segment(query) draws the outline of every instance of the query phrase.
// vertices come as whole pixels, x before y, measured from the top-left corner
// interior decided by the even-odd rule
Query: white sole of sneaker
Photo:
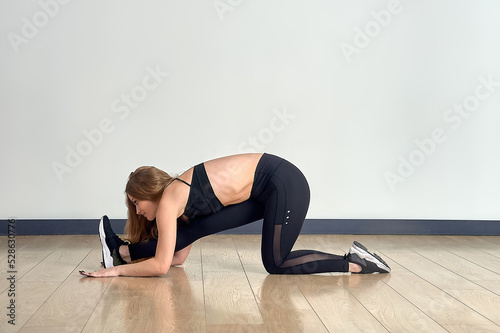
[[[107,268],[114,267],[113,263],[113,259],[110,252],[105,240],[106,236],[104,230],[103,222],[103,218],[101,218],[99,225],[99,229],[100,239],[102,247],[103,259],[105,268]]]
[[[391,269],[378,259],[371,254],[366,248],[360,244],[359,243],[360,247],[354,243],[351,247],[350,252],[356,254],[361,258],[371,262],[381,269],[388,272],[391,272]]]

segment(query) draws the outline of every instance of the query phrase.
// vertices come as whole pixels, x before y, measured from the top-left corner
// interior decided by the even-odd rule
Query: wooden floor
[[[446,236],[373,236],[301,235],[295,248],[310,248],[341,254],[348,250],[353,240],[357,240],[384,257],[393,270],[392,274],[376,275],[326,274],[308,276],[288,276],[268,275],[263,268],[260,257],[260,237],[254,236],[214,235],[195,243],[184,266],[171,269],[166,276],[154,278],[131,278],[125,277],[98,279],[81,277],[77,271],[98,269],[101,256],[99,241],[96,236],[17,236],[16,241],[16,326],[8,325],[9,288],[7,260],[7,237],[0,237],[0,282],[1,332],[260,332],[500,332],[500,237]]]

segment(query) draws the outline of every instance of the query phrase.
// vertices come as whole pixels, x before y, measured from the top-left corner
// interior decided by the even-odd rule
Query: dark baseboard
[[[500,221],[470,220],[405,220],[353,219],[307,219],[302,229],[302,234],[368,234],[379,235],[383,234],[394,235],[487,235],[496,236],[500,235]],[[9,220],[0,220],[0,235],[4,236],[15,231],[15,235],[65,235],[88,234],[98,234],[98,219],[70,219],[48,220],[26,220],[17,220],[13,223],[9,223]],[[235,229],[222,232],[226,234],[261,234],[262,221],[258,221]],[[125,219],[115,219],[110,221],[116,233],[122,234],[125,224]]]

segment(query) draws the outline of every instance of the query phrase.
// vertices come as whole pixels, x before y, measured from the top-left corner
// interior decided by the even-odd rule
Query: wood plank
[[[234,235],[234,243],[241,262],[244,265],[262,265],[261,250],[261,235]]]
[[[441,325],[489,325],[491,322],[450,295],[404,268],[392,260],[386,260],[392,269],[390,276],[383,281],[392,288],[431,318]]]
[[[210,236],[203,240],[201,244],[202,267],[203,273],[208,272],[243,272],[243,268],[238,254],[232,239],[224,235],[220,235],[220,241],[218,243],[219,237],[215,236]]]
[[[202,267],[201,262],[202,258],[201,253],[201,247],[200,243],[193,243],[192,247],[188,256],[183,265],[179,266],[183,268],[183,270],[186,275],[188,280],[193,281],[202,281]]]
[[[203,279],[207,330],[210,325],[244,325],[249,324],[262,325],[263,321],[252,290],[247,279],[238,253],[235,246],[234,237],[230,235],[213,235],[203,239],[201,244]]]
[[[471,250],[471,252],[477,252],[470,249],[478,250],[481,253],[485,253],[496,258],[500,259],[500,236],[445,236],[455,240],[461,245],[456,248],[452,250]],[[466,255],[462,257],[468,258],[469,256]],[[490,269],[490,267],[484,267]]]
[[[207,325],[207,333],[263,333],[267,332],[263,324],[227,324],[223,325]]]
[[[11,319],[5,315],[0,316],[0,332],[18,332],[32,316],[33,314],[37,312],[42,305],[54,292],[59,286],[61,282],[46,281],[36,282],[38,281],[28,282],[16,281],[15,301],[16,311],[15,326],[10,325],[7,321]],[[10,302],[7,290],[0,295],[1,305],[7,307],[8,302]]]
[[[311,276],[310,283],[300,283],[299,288],[313,308],[329,332],[387,332],[383,325],[347,290],[338,282],[341,277],[328,276]]]
[[[98,235],[71,235],[69,236],[65,236],[64,240],[59,244],[58,248],[71,249],[78,249],[101,248],[101,244],[100,239]]]
[[[31,318],[26,325],[26,327],[46,326],[54,326],[63,327],[71,323],[71,326],[84,326],[94,309],[97,303],[113,278],[102,278],[96,279],[84,277],[78,274],[78,269],[73,264],[73,270],[67,278],[62,282],[58,288],[46,301]],[[82,263],[82,266],[89,266],[98,261],[101,255],[101,249],[94,249],[85,259]],[[75,252],[79,254],[82,250],[76,250]],[[23,280],[23,282],[31,282],[31,280]]]
[[[349,275],[341,278],[340,280],[343,286],[390,332],[446,332],[440,325],[426,315],[419,309],[383,282],[384,279],[390,279],[390,275],[382,274],[378,275]]]
[[[500,278],[500,275],[492,271],[482,267],[468,260],[446,251],[422,250],[417,253],[457,274],[471,281],[477,282],[482,281],[495,280]],[[498,263],[500,263],[499,259]]]
[[[24,327],[18,332],[21,333],[75,333],[80,332],[83,330],[83,326],[67,326],[63,327]]]
[[[168,273],[166,277],[162,277],[157,279],[150,311],[143,316],[137,327],[143,328],[145,332],[168,332],[172,331],[185,332],[206,332],[204,295],[203,292],[203,282],[189,280],[187,274],[184,269],[180,268],[172,268]]]
[[[500,279],[492,281],[481,281],[480,283],[483,288],[490,291],[490,292],[495,293],[495,294],[500,296]]]
[[[460,246],[446,249],[452,253],[485,269],[495,272],[496,274],[500,274],[500,257],[487,252],[483,251],[484,247],[480,245],[476,246],[464,240],[463,237],[455,238],[460,244]],[[495,251],[491,251],[491,247],[489,247],[490,253]]]
[[[7,258],[8,252],[7,254],[8,244],[8,236],[0,236],[0,249],[2,249],[3,251],[0,252],[0,260],[3,260]],[[16,245],[16,249],[18,248]],[[4,248],[5,250],[3,250]]]
[[[474,309],[493,322],[498,325],[500,325],[500,296],[493,293],[488,290],[481,289],[477,290],[444,290],[449,294],[458,299],[468,306]]]
[[[36,266],[45,258],[49,255],[49,252],[25,252],[17,251],[15,259],[15,268],[17,281],[25,275]],[[0,261],[0,276],[7,276],[8,264],[8,260],[9,259],[5,258]],[[8,286],[9,282],[5,279],[0,279],[0,293],[6,290]]]
[[[315,280],[307,280],[312,276],[295,276],[269,275],[264,269],[262,265],[244,265],[246,274],[256,298],[264,323],[265,329],[269,332],[284,332],[288,333],[299,332],[314,332],[319,333],[328,331],[316,313],[302,293],[299,287],[305,284],[314,283]]]
[[[404,252],[405,253],[387,252],[382,253],[384,258],[391,259],[428,282],[441,289],[480,289],[482,287],[474,283],[430,260],[416,253]]]
[[[244,272],[215,272],[211,271],[207,272],[204,271],[203,283],[205,295],[205,301],[206,321],[207,325],[226,325],[263,324],[263,320],[254,296]]]
[[[61,236],[16,236],[15,270],[17,279],[19,280],[35,267],[70,236],[66,236],[66,239]],[[4,276],[6,274],[8,266],[8,259],[6,255],[0,262],[0,276]],[[8,282],[3,279],[0,282],[0,293],[7,289],[6,288]],[[7,244],[7,236],[5,236],[5,247]]]
[[[68,251],[64,249],[59,249],[54,251],[20,279],[22,281],[64,281],[74,270],[77,265],[89,254],[89,250],[80,250]]]
[[[83,332],[140,332],[144,330],[139,325],[149,318],[152,302],[155,295],[154,292],[158,278],[115,277],[110,279],[109,286],[100,299],[94,301],[95,308],[92,313],[85,326]],[[100,279],[92,279],[86,278],[91,285],[97,285]]]
[[[90,253],[91,249],[88,245],[81,245],[82,238],[77,236],[60,236],[52,240],[57,244],[57,247],[45,258],[37,265],[20,279],[24,281],[64,281],[84,259]],[[45,250],[53,248],[44,242],[38,246],[41,246]],[[95,237],[90,237],[86,236],[88,243],[95,244]],[[97,257],[96,262],[90,267],[94,267],[98,268],[98,264],[101,260],[102,256],[101,257]],[[25,249],[28,245],[22,248]]]
[[[499,256],[500,254],[500,236],[471,236],[473,237],[475,242],[479,243],[483,246],[483,250],[486,252]]]
[[[25,246],[28,244],[41,237],[43,236],[16,236],[15,239],[15,249],[17,253],[21,253],[32,252],[35,251]],[[5,249],[7,249],[8,243],[8,236],[0,236],[0,248]],[[2,251],[2,253],[0,253],[0,259],[6,259],[8,254],[7,251]],[[54,244],[53,244],[48,245],[53,247],[49,252],[53,250],[58,245]],[[43,251],[43,249],[42,248],[38,249]]]
[[[453,333],[496,333],[500,332],[500,327],[496,325],[445,325],[443,326],[448,332]]]
[[[47,251],[51,252],[59,247],[63,243],[71,236],[57,235],[41,235],[37,236],[16,236],[16,243],[18,243],[17,250],[24,252],[30,252]]]

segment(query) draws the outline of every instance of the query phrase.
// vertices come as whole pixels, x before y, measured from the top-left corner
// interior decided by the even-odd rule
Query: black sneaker
[[[391,269],[385,261],[376,254],[369,252],[367,248],[358,242],[354,241],[347,256],[348,261],[357,264],[361,266],[362,270],[357,274],[367,274],[390,273]]]
[[[126,263],[121,257],[119,253],[119,247],[123,245],[127,245],[127,243],[117,236],[112,229],[109,219],[105,214],[101,219],[99,225],[99,232],[102,248],[103,264],[105,268],[108,268],[121,265],[126,264]]]

